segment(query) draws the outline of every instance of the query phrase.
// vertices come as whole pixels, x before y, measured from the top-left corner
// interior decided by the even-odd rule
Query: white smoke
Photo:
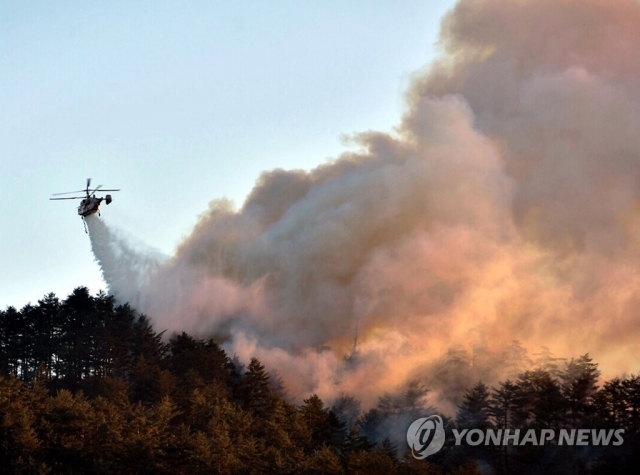
[[[109,290],[119,301],[128,303],[140,311],[157,319],[156,314],[164,319],[156,324],[162,329],[172,332],[188,331],[198,335],[212,331],[215,325],[220,325],[229,319],[240,318],[248,310],[255,314],[252,305],[261,299],[259,285],[252,289],[243,289],[227,279],[211,277],[183,262],[169,259],[148,248],[132,245],[130,238],[126,238],[123,233],[108,227],[102,219],[93,215],[86,218],[93,251]]]
[[[109,228],[101,219],[94,215],[84,218],[90,235],[92,249],[97,263],[99,264],[104,281],[108,284],[109,291],[123,301],[136,305],[140,303],[140,299],[151,277],[163,264],[166,259],[148,249],[133,245],[130,238],[126,238],[122,233],[118,233]]]

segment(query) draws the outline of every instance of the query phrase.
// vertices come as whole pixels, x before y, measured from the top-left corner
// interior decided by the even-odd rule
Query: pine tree
[[[35,377],[37,370],[37,365],[35,361],[35,324],[38,319],[39,307],[35,307],[29,304],[22,308],[19,314],[18,357],[20,368],[19,372],[20,378],[24,381],[31,381]]]
[[[598,364],[592,362],[592,360],[587,353],[576,359],[572,359],[567,363],[564,371],[559,375],[562,383],[562,392],[567,402],[568,408],[568,412],[567,416],[570,423],[573,427],[579,426],[582,419],[589,415],[592,411],[592,407],[597,390],[597,383],[600,372],[597,368]]]
[[[304,467],[301,473],[313,475],[340,475],[344,473],[339,457],[329,448],[325,446],[321,446],[316,449],[310,456],[305,459]]]
[[[477,429],[482,430],[485,434],[488,429],[493,427],[491,420],[492,410],[491,406],[489,388],[480,381],[463,396],[463,401],[457,412],[456,419],[456,424],[459,429],[466,429],[470,430]],[[481,459],[499,466],[500,452],[499,447],[471,446],[466,444],[458,450],[469,460]]]
[[[528,424],[532,424],[537,427],[556,428],[563,418],[566,406],[558,381],[552,378],[550,374],[541,370],[525,371],[520,375],[516,383],[517,388],[516,395],[516,408],[515,415],[521,428]]]
[[[37,315],[37,319],[34,323],[34,353],[35,363],[38,368],[42,367],[43,375],[46,380],[51,380],[56,375],[56,362],[59,361],[62,325],[62,318],[61,305],[59,300],[53,293],[49,293],[43,299],[38,301],[39,311]]]
[[[259,417],[263,418],[268,417],[273,398],[273,394],[270,389],[270,378],[264,367],[257,358],[252,358],[243,379],[243,399],[244,407]]]
[[[601,390],[597,393],[594,401],[594,405],[597,409],[606,426],[611,427],[625,427],[628,417],[628,408],[624,388],[624,380],[620,378],[615,378],[612,380],[605,382]]]
[[[426,410],[424,402],[429,390],[421,383],[415,379],[408,382],[403,389],[395,393],[386,393],[380,397],[377,406],[381,413],[386,416],[397,415],[404,414],[402,415],[418,416]]]
[[[121,461],[125,448],[126,427],[131,416],[132,408],[128,400],[110,394],[110,398],[99,396],[91,399],[90,403],[95,414],[93,435],[86,445],[84,450],[92,461],[95,473],[115,473],[122,470]]]
[[[64,362],[63,373],[64,383],[67,388],[74,390],[78,388],[83,377],[91,374],[95,357],[95,343],[98,317],[95,306],[95,301],[86,287],[78,287],[62,303],[63,320],[62,333],[61,358]]]
[[[640,434],[640,376],[631,375],[630,377],[626,378],[622,381],[622,389],[626,403],[628,416],[627,419],[627,424],[628,432],[632,434]]]
[[[362,433],[356,424],[351,427],[348,431],[346,438],[345,446],[343,452],[345,453],[361,451],[368,451],[372,449],[375,445],[364,435]]]
[[[272,392],[281,398],[287,401],[292,402],[292,396],[288,392],[283,379],[279,372],[276,369],[269,374],[270,378],[270,388]]]
[[[215,381],[230,386],[232,367],[231,362],[224,351],[211,339],[206,341],[197,340],[184,332],[182,334],[173,336],[170,341],[169,346],[171,353],[167,363],[176,377],[185,377],[190,373],[198,376],[204,383],[209,384]]]
[[[0,316],[0,347],[2,352],[3,362],[3,375],[18,377],[21,375],[20,350],[20,345],[21,325],[22,317],[15,307],[9,306]]]
[[[162,367],[159,363],[152,360],[148,361],[145,357],[140,356],[136,360],[129,376],[130,397],[133,401],[142,403],[145,407],[159,402],[164,398],[173,394],[176,390],[176,378],[172,373]]]
[[[362,412],[360,401],[352,396],[343,393],[335,400],[331,408],[331,409],[345,425],[348,430],[356,423]]]
[[[498,388],[492,388],[492,394],[489,403],[489,410],[492,416],[495,427],[502,430],[514,428],[517,423],[515,413],[517,409],[518,393],[518,385],[509,380],[500,383]],[[499,468],[502,473],[509,473],[509,447],[505,444],[501,449]]]
[[[463,396],[463,401],[458,410],[456,418],[457,427],[471,429],[479,429],[484,430],[492,426],[489,418],[491,414],[489,398],[490,396],[488,387],[480,381]]]
[[[153,328],[149,320],[146,316],[141,314],[134,323],[133,328],[131,346],[132,355],[134,363],[138,358],[143,357],[149,364],[160,364],[166,356],[168,352],[168,346],[162,342],[162,336],[164,332],[157,333]]]
[[[370,440],[379,440],[380,436],[380,427],[387,417],[379,409],[374,407],[362,415],[358,420],[356,425],[359,431]]]
[[[311,434],[311,441],[314,447],[318,447],[324,445],[331,447],[338,453],[342,451],[346,442],[346,433],[344,429],[344,425],[333,412],[325,408],[322,400],[316,394],[312,394],[309,398],[304,400],[304,404],[299,409],[303,420]]]
[[[88,449],[97,431],[97,419],[92,406],[80,393],[74,396],[70,391],[62,389],[55,397],[47,399],[47,404],[44,411],[44,419],[42,439],[47,441],[47,462],[56,472],[63,470],[67,473],[93,473],[97,472],[92,455]]]
[[[385,455],[392,460],[395,465],[398,460],[397,454],[398,450],[397,446],[393,443],[391,441],[388,437],[384,437],[386,438],[378,445],[378,452]]]
[[[5,468],[14,467],[18,463],[18,459],[25,461],[31,458],[37,457],[41,441],[37,432],[37,417],[40,402],[36,392],[30,390],[29,387],[14,377],[6,379],[0,377],[0,458]]]
[[[216,473],[245,473],[251,470],[243,470],[249,466],[254,470],[258,470],[262,462],[259,458],[260,454],[256,449],[256,441],[253,435],[256,423],[251,413],[242,409],[237,405],[226,400],[220,400],[212,406],[213,413],[207,424],[206,433],[213,441],[212,451],[216,465]]]
[[[134,335],[134,323],[136,319],[136,312],[127,305],[114,306],[113,297],[99,294],[97,304],[103,308],[104,316],[104,325],[101,331],[98,344],[98,352],[100,363],[101,375],[124,377],[131,368],[131,360]]]

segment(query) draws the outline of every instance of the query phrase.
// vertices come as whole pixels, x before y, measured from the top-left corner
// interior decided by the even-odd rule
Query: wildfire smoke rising
[[[367,132],[353,138],[362,148],[308,172],[275,170],[264,173],[240,210],[223,200],[215,201],[174,255],[165,261],[144,257],[98,219],[88,219],[93,248],[111,293],[152,317],[158,329],[228,337],[228,350],[244,359],[255,355],[268,366],[279,368],[291,393],[303,397],[314,391],[326,398],[345,390],[370,403],[379,395],[402,383],[453,345],[467,345],[479,333],[486,348],[498,348],[515,339],[532,349],[543,344],[562,354],[575,355],[589,351],[607,374],[637,370],[640,296],[640,66],[635,46],[640,44],[640,4],[633,0],[461,0],[444,20],[440,39],[442,54],[435,63],[416,75],[407,97],[407,112],[393,133]],[[356,324],[358,328],[358,364],[346,368],[341,359],[351,350]]]

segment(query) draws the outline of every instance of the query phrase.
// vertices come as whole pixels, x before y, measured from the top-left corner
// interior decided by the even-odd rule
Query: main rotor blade
[[[120,189],[101,189],[100,191],[104,192],[107,191],[120,191]],[[94,189],[93,191],[95,191]]]
[[[87,182],[86,189],[89,190],[91,181],[91,178],[87,178]]]
[[[50,200],[62,200],[79,199],[84,199],[85,197],[86,196],[83,196],[79,197],[74,197],[56,198],[50,198]]]
[[[98,185],[97,187],[89,191],[95,192],[99,190],[103,185]]]
[[[56,196],[61,195],[74,193],[85,192],[84,188],[83,190],[72,191],[70,192],[56,193],[51,196]]]

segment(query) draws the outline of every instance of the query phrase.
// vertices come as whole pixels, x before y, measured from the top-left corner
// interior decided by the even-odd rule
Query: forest
[[[10,306],[0,312],[0,472],[34,474],[186,473],[253,474],[271,473],[294,474],[481,474],[640,473],[640,377],[631,375],[600,382],[599,366],[586,354],[563,361],[547,352],[531,368],[490,386],[481,381],[463,389],[455,402],[456,414],[445,414],[425,403],[429,387],[417,378],[399,390],[382,395],[374,408],[364,408],[352,395],[344,394],[332,401],[324,401],[312,393],[298,403],[289,395],[276,368],[266,368],[256,357],[245,363],[226,353],[215,339],[199,339],[185,333],[168,335],[154,329],[150,319],[102,292],[93,297],[86,287],[77,287],[64,301],[52,294],[19,310]],[[497,445],[454,444],[453,429],[509,429],[624,429],[624,442],[621,446]],[[412,420],[439,413],[445,424],[446,442],[441,451],[421,461],[414,458],[404,438]]]

